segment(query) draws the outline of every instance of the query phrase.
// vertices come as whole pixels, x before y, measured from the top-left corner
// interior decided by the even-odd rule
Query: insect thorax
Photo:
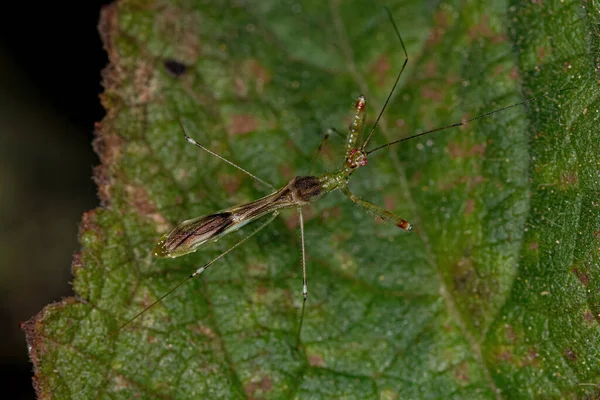
[[[324,193],[322,182],[318,177],[312,176],[298,176],[290,181],[287,186],[291,192],[294,199],[301,203],[307,204],[321,197]]]

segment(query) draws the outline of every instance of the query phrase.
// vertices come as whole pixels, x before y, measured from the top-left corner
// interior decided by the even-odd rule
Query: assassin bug
[[[278,190],[272,185],[212,151],[185,134],[186,140],[239,170],[274,192],[253,202],[224,209],[211,214],[184,221],[169,232],[163,235],[153,251],[153,256],[161,258],[176,258],[195,251],[207,244],[215,241],[262,217],[269,217],[264,222],[231,247],[196,270],[152,303],[111,333],[111,336],[132,322],[188,281],[204,272],[214,263],[255,235],[274,220],[281,209],[296,208],[299,216],[303,281],[303,300],[300,320],[296,340],[296,349],[299,343],[308,291],[307,282],[304,225],[302,207],[314,202],[332,191],[339,190],[358,206],[407,232],[412,230],[412,225],[392,212],[360,198],[351,192],[347,185],[350,178],[357,169],[367,165],[369,155],[389,146],[432,133],[462,126],[493,114],[530,103],[550,95],[549,93],[485,113],[473,118],[420,133],[390,142],[369,150],[367,146],[388,104],[408,62],[408,56],[404,43],[390,11],[386,10],[404,52],[405,59],[385,102],[365,140],[363,138],[366,103],[366,98],[360,94],[354,106],[354,115],[346,136],[345,157],[340,168],[335,171],[316,176],[298,176],[289,181],[285,186]],[[556,93],[569,89],[563,89],[552,93]],[[181,128],[185,132],[183,125],[180,120]],[[322,142],[329,136],[329,131]]]

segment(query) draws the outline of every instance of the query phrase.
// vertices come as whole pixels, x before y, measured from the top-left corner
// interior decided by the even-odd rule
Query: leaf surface
[[[190,136],[265,180],[281,186],[294,176],[308,174],[311,157],[327,127],[345,130],[357,94],[367,96],[369,127],[374,121],[405,58],[383,8],[367,2],[258,2],[209,5],[202,1],[165,2],[132,0],[118,2],[104,10],[100,28],[112,64],[104,71],[106,118],[98,126],[97,150],[103,163],[95,171],[103,206],[84,215],[80,233],[81,251],[73,261],[75,297],[48,306],[25,325],[39,398],[524,398],[570,398],[598,395],[600,334],[599,328],[600,146],[598,138],[599,9],[595,2],[494,3],[483,6],[477,0],[434,3],[399,1],[388,4],[406,43],[410,61],[369,148],[567,87],[575,88],[455,129],[437,133],[373,153],[367,166],[351,176],[351,191],[394,212],[416,225],[410,235],[373,219],[337,192],[304,209],[309,293],[299,353],[294,351],[302,287],[297,218],[291,210],[112,338],[107,335],[195,270],[240,240],[247,228],[193,254],[172,260],[153,259],[150,252],[160,235],[182,221],[264,196],[265,189],[237,170],[183,141],[179,119]],[[343,140],[332,136],[312,171],[336,168],[343,160]]]

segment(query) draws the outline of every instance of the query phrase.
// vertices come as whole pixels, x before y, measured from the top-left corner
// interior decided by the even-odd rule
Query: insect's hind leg
[[[296,339],[295,349],[298,350],[300,342],[300,337],[304,316],[305,308],[308,292],[307,286],[306,269],[305,244],[304,229],[303,220],[303,216],[301,208],[297,208],[299,216],[299,220],[301,236],[301,254],[302,260],[303,282],[303,300],[301,313],[299,325],[297,334]]]
[[[351,193],[347,187],[341,189],[344,194],[351,200],[356,204],[364,208],[368,212],[378,216],[385,221],[392,223],[398,227],[406,231],[411,231],[413,227],[410,223],[403,219],[397,216],[393,213],[383,208],[362,199],[355,195]]]
[[[179,123],[183,132],[184,132],[184,137],[189,143],[193,144],[217,158],[225,162],[241,171],[263,185],[274,191],[275,187],[269,183],[260,178],[241,167],[225,158],[207,148],[189,136],[188,136],[183,123],[179,119]]]

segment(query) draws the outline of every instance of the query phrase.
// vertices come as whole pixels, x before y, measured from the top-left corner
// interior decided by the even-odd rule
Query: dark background
[[[0,328],[0,377],[5,398],[18,399],[34,399],[35,395],[31,382],[32,370],[23,333],[19,328],[19,323],[28,320],[47,304],[72,294],[70,265],[73,252],[78,251],[77,232],[82,213],[97,206],[96,187],[92,180],[92,170],[99,162],[91,147],[94,122],[103,119],[104,112],[98,97],[102,90],[100,72],[108,63],[97,29],[100,8],[109,1],[85,1],[81,2],[21,2],[4,4],[0,24]]]

